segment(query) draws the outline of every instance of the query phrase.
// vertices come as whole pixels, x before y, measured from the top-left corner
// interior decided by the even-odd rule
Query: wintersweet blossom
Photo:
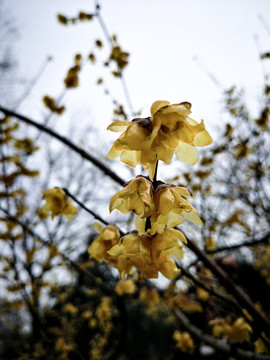
[[[188,332],[184,331],[185,332],[181,332],[177,330],[173,333],[173,338],[176,342],[176,347],[178,347],[182,352],[186,353],[191,354],[194,352],[195,346],[194,342],[191,336]]]
[[[118,281],[115,288],[115,292],[120,296],[132,294],[136,291],[137,287],[136,286],[132,280],[133,279],[125,279],[127,280],[122,279]]]
[[[192,195],[188,189],[184,187],[180,187],[169,184],[160,183],[153,192],[154,205],[154,209],[146,214],[150,219],[151,227],[146,230],[145,223],[145,219],[139,216],[134,217],[137,230],[141,233],[148,232],[152,235],[156,233],[161,234],[166,227],[172,228],[183,223],[185,219],[198,225],[202,225],[202,222],[193,206],[184,197],[192,197]]]
[[[107,252],[109,250],[115,245],[117,244],[120,238],[120,233],[116,225],[112,224],[108,225],[109,226],[104,227],[98,224],[94,224],[94,229],[100,234],[91,244],[88,250],[89,255],[99,262],[101,262],[105,259],[110,260],[110,257]]]
[[[118,132],[122,132],[121,136],[115,141],[108,155],[109,158],[115,158],[120,155],[120,160],[133,167],[139,164],[143,165],[149,172],[150,179],[153,179],[157,161],[161,160],[166,163],[170,162],[174,154],[182,161],[192,165],[198,161],[198,154],[195,146],[204,146],[209,145],[212,141],[211,137],[205,129],[203,120],[199,123],[188,116],[191,112],[191,104],[187,102],[183,102],[179,104],[171,104],[167,101],[155,101],[151,107],[151,118],[135,118],[132,122],[120,121],[116,121],[109,125],[108,130]]]
[[[252,330],[251,326],[246,322],[244,318],[240,317],[241,318],[237,318],[232,324],[231,319],[229,319],[217,318],[209,322],[209,325],[213,327],[212,330],[213,334],[215,337],[219,337],[224,334],[228,341],[233,342],[235,341],[240,342],[249,341]]]
[[[182,249],[183,244],[178,241],[186,242],[184,235],[178,230],[166,228],[162,234],[154,236],[148,235],[150,234],[140,235],[136,230],[122,237],[117,245],[113,246],[107,253],[112,257],[114,257],[118,260],[114,262],[114,266],[118,269],[121,277],[123,278],[126,274],[130,274],[134,266],[142,276],[149,278],[158,278],[158,272],[160,272],[171,281],[179,271],[172,256],[179,258],[183,257]]]
[[[68,220],[70,221],[73,219],[74,215],[78,213],[78,211],[76,207],[72,205],[66,194],[64,190],[58,187],[47,189],[47,190],[43,191],[43,195],[42,199],[46,200],[46,204],[38,210],[38,214],[41,218],[46,217],[50,214],[52,219],[56,216],[65,215]]]
[[[110,208],[110,212],[117,209],[123,213],[127,213],[132,211],[139,215],[143,216],[147,213],[154,208],[153,195],[153,186],[151,182],[142,176],[139,175],[134,179],[127,183],[124,188],[115,194],[111,200],[109,210]]]

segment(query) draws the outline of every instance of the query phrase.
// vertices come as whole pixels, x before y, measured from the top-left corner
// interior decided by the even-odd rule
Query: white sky
[[[263,71],[255,41],[254,35],[258,36],[258,43],[261,51],[269,51],[269,35],[259,19],[260,14],[270,27],[270,0],[113,0],[103,0],[101,4],[103,17],[110,32],[117,34],[121,47],[131,53],[130,64],[125,73],[130,94],[135,110],[143,109],[143,115],[148,116],[150,107],[153,101],[163,99],[173,102],[190,101],[193,105],[193,115],[196,120],[204,117],[206,124],[217,124],[220,120],[219,110],[221,89],[213,83],[205,72],[209,71],[225,89],[235,84],[247,89],[249,94],[257,99],[263,79]],[[37,72],[47,55],[52,55],[54,60],[30,96],[20,109],[25,114],[30,113],[39,120],[44,109],[40,99],[46,94],[57,97],[63,89],[63,79],[68,68],[72,65],[74,54],[79,52],[86,55],[91,51],[94,38],[104,38],[97,21],[71,26],[61,26],[56,19],[56,14],[60,12],[69,16],[75,16],[79,10],[93,12],[95,2],[88,0],[4,0],[17,21],[20,32],[20,37],[17,43],[17,53],[21,72],[24,78],[29,79]],[[66,116],[72,117],[77,113],[89,109],[89,117],[84,120],[100,124],[103,129],[111,122],[111,110],[110,103],[103,95],[102,90],[94,85],[102,70],[89,65],[83,71],[80,89],[69,92],[64,102],[70,104]],[[110,91],[119,99],[124,99],[122,90],[117,81],[110,81]],[[198,57],[200,65],[194,61],[194,57]]]

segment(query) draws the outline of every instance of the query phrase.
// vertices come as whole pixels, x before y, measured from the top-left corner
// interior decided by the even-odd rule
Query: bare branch
[[[116,173],[111,170],[104,164],[81,148],[71,142],[71,141],[57,133],[53,130],[48,127],[26,117],[13,111],[0,106],[0,110],[7,116],[12,116],[33,126],[55,138],[66,145],[73,150],[81,155],[82,157],[91,162],[106,174],[121,185],[123,186],[125,183],[125,181],[119,177]]]
[[[186,315],[180,310],[176,309],[174,312],[181,325],[187,329],[192,335],[200,340],[205,343],[211,346],[217,350],[223,353],[230,355],[230,356],[235,355],[238,359],[253,360],[270,360],[270,356],[268,355],[257,354],[250,351],[243,350],[239,348],[235,348],[221,340],[215,338],[205,333],[200,329],[192,324]]]

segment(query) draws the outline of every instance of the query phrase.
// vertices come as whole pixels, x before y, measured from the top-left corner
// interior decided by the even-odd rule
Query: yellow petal
[[[123,132],[127,127],[131,125],[131,123],[130,122],[117,120],[118,121],[115,121],[108,126],[107,129],[108,130],[115,132]]]
[[[109,159],[114,159],[119,156],[120,156],[121,152],[122,151],[116,150],[115,145],[114,143],[110,150],[107,156],[108,156]]]
[[[173,236],[179,240],[185,243],[186,244],[187,244],[187,240],[183,233],[180,231],[176,229],[167,229],[168,232]]]
[[[137,153],[138,152],[134,151],[123,150],[120,157],[120,160],[126,164],[132,167],[136,167],[137,163]]]
[[[144,143],[147,137],[148,135],[149,137],[150,132],[149,130],[140,126],[138,122],[133,122],[131,126],[126,130],[125,135],[121,141],[121,143],[125,144],[126,148],[130,150],[142,150],[144,147]]]
[[[105,227],[101,224],[97,222],[94,222],[92,226],[95,231],[100,234],[104,228]]]
[[[201,226],[202,224],[202,222],[195,209],[191,206],[192,210],[189,212],[185,212],[184,210],[183,214],[184,218],[189,221],[193,223],[197,224]]]
[[[183,125],[177,130],[177,133],[178,141],[190,144],[193,144],[194,140],[194,135],[192,131],[192,129],[185,124],[181,124]]]
[[[145,219],[141,218],[141,216],[137,215],[135,215],[134,221],[136,229],[138,230],[140,235],[145,233]]]
[[[204,131],[197,133],[194,137],[194,145],[197,146],[204,146],[208,145],[212,143],[212,139],[208,132],[205,129]]]
[[[124,245],[120,244],[116,244],[118,245],[113,246],[108,252],[109,255],[113,256],[117,256],[121,255],[124,251]]]
[[[149,178],[153,181],[155,173],[156,168],[157,160],[156,160],[149,162],[145,167],[145,169],[149,170],[148,171]]]
[[[172,280],[180,271],[181,270],[177,269],[175,262],[169,255],[166,260],[158,266],[159,271],[167,278],[170,280]]]
[[[172,212],[170,212],[169,215],[167,223],[167,226],[170,228],[172,228],[181,224],[184,222],[184,216],[183,218],[182,214],[176,214]]]
[[[192,165],[194,165],[199,159],[198,153],[196,149],[193,145],[183,143],[179,143],[177,150],[175,152],[176,155],[179,159],[187,164]]]
[[[191,193],[187,188],[183,187],[175,186],[177,187],[172,187],[171,190],[174,195],[177,194],[183,196],[189,197],[193,197]]]
[[[157,100],[159,101],[155,101],[152,105],[150,110],[152,118],[161,108],[162,108],[170,104],[170,102],[163,100]]]
[[[156,194],[158,197],[158,211],[163,215],[164,215],[168,214],[171,210],[173,206],[174,202],[174,197],[172,193],[169,188],[165,188],[165,189],[160,190],[155,194],[154,195],[154,199]]]

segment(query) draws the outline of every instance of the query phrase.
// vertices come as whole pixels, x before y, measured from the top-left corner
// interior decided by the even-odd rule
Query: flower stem
[[[158,165],[158,161],[157,159],[156,165],[153,181],[153,186],[155,189],[157,182],[157,177]]]

